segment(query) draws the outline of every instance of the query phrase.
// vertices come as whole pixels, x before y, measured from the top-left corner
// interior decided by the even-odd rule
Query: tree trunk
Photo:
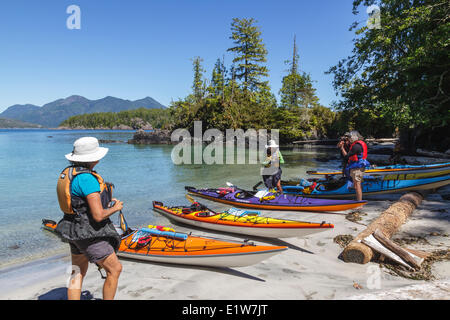
[[[342,257],[345,262],[351,262],[363,264],[367,263],[372,260],[374,253],[371,248],[360,242],[358,242],[370,235],[378,229],[382,232],[385,237],[389,239],[406,221],[415,209],[422,201],[424,197],[423,195],[417,192],[411,192],[402,196],[398,201],[393,204],[376,219],[368,225],[366,229],[359,234],[344,250],[342,254]]]

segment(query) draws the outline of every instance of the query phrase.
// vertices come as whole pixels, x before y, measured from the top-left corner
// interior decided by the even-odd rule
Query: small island
[[[17,120],[4,118],[0,118],[0,128],[9,129],[19,129],[38,128],[42,128],[42,126],[37,124],[30,123]]]
[[[118,112],[105,112],[84,114],[73,116],[63,121],[57,128],[61,130],[77,130],[82,129],[105,130],[136,130],[140,129],[145,130],[152,130],[155,128],[161,128],[167,126],[169,122],[169,115],[167,109],[156,109],[138,108],[140,109],[126,110]]]

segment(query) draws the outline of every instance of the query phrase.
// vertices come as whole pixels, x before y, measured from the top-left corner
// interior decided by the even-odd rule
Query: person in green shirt
[[[284,160],[282,155],[280,151],[279,152],[279,147],[274,140],[269,140],[269,144],[266,147],[266,158],[263,162],[264,167],[262,169],[262,178],[266,186],[269,190],[277,188],[279,193],[283,193],[281,185],[281,178],[282,170],[280,164],[284,164]]]

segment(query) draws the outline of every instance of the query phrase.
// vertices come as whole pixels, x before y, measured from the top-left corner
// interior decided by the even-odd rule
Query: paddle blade
[[[128,228],[128,226],[124,217],[123,213],[121,211],[119,215],[120,223],[120,227],[121,229],[124,233],[127,232]]]
[[[189,202],[190,201],[191,203],[195,203],[196,202],[190,195],[186,194],[185,196]]]

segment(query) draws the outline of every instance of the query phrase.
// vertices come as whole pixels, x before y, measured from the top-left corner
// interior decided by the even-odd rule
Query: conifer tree
[[[232,34],[230,38],[233,40],[234,47],[229,48],[227,51],[235,53],[235,57],[232,62],[236,65],[235,74],[237,80],[242,82],[243,89],[246,91],[256,92],[262,89],[266,90],[268,86],[268,81],[264,81],[261,79],[268,76],[268,68],[262,64],[266,62],[267,50],[261,38],[261,33],[258,26],[253,25],[257,22],[253,18],[247,19],[242,19],[234,18],[231,25]]]
[[[216,63],[212,72],[211,85],[211,92],[214,96],[223,98],[224,93],[225,79],[226,69],[224,65],[224,61],[219,59],[217,59]]]
[[[197,56],[193,60],[193,64],[194,78],[192,87],[193,91],[193,94],[195,98],[196,102],[198,102],[204,97],[205,89],[205,82],[203,76],[203,75],[205,71],[202,66],[201,64],[203,60],[203,59]]]
[[[310,108],[318,103],[318,99],[315,94],[315,90],[312,85],[312,81],[309,75],[304,72],[301,75],[298,69],[299,57],[296,42],[296,37],[294,36],[293,54],[292,59],[285,62],[289,66],[288,75],[283,78],[282,83],[282,88],[280,89],[281,105],[283,107],[291,109],[302,107]]]

